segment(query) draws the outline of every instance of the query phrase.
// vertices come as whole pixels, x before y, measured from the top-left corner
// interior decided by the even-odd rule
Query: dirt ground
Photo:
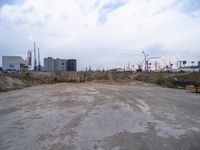
[[[200,150],[200,95],[190,93],[184,90],[170,89],[148,84],[141,83],[119,84],[94,83],[82,83],[72,84],[66,83],[50,85],[43,85],[2,93],[0,93],[0,150]]]

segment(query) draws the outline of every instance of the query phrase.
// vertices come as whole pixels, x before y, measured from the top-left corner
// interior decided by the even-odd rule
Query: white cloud
[[[56,0],[27,0],[23,3],[12,5],[5,5],[0,8],[0,44],[0,55],[11,54],[20,54],[33,46],[31,39],[35,40],[40,47],[43,57],[49,56],[67,58],[77,58],[79,62],[79,68],[84,68],[90,65],[96,67],[102,64],[114,66],[116,64],[121,65],[129,63],[138,63],[142,58],[141,50],[145,50],[153,55],[157,54],[167,58],[183,57],[187,58],[189,55],[181,53],[190,50],[190,58],[200,56],[200,44],[197,39],[200,39],[200,22],[199,18],[181,12],[179,7],[173,7],[177,1],[173,0],[164,1],[150,0],[101,0],[74,0],[76,1]],[[130,56],[124,55],[125,54],[130,54]],[[146,48],[152,48],[151,50]]]

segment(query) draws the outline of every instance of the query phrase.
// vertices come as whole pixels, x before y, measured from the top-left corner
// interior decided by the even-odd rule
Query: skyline
[[[33,49],[33,40],[41,50],[41,55],[42,65],[44,57],[65,58],[74,58],[78,60],[78,69],[83,69],[89,66],[93,68],[97,68],[101,65],[110,66],[118,66],[126,64],[137,64],[143,60],[142,50],[152,56],[159,56],[169,61],[184,60],[193,61],[200,61],[200,1],[196,0],[169,0],[165,1],[149,0],[80,0],[72,1],[60,0],[59,3],[55,0],[0,0],[0,56],[5,55],[19,55],[25,58],[29,49]],[[1,66],[1,57],[0,64]]]

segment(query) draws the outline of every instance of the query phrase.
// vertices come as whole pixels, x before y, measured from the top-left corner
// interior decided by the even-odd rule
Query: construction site
[[[23,89],[0,93],[0,149],[5,150],[29,150],[33,149],[50,150],[98,150],[102,149],[109,150],[120,150],[124,149],[129,150],[158,150],[162,149],[166,150],[187,149],[198,150],[200,146],[199,142],[200,140],[200,95],[185,90],[165,88],[153,84],[149,84],[133,79],[122,83],[122,81],[114,82],[106,80],[100,81],[93,81],[81,83],[67,83],[47,84],[30,87]]]
[[[26,60],[19,56],[2,56],[3,70],[0,75],[0,150],[31,150],[35,149],[40,150],[162,150],[199,150],[200,146],[200,94],[200,71],[199,73],[200,64],[182,67],[181,65],[187,63],[184,61],[179,61],[180,68],[174,70],[171,63],[168,64],[163,58],[164,67],[159,69],[156,65],[152,70],[152,65],[150,60],[157,59],[161,57],[150,57],[143,52],[144,56],[144,60],[138,64],[135,70],[129,66],[124,68],[101,69],[93,70],[90,68],[83,71],[77,71],[76,59],[55,59],[51,57],[44,58],[44,68],[41,64],[39,47],[36,55],[36,45],[34,41],[33,58],[32,60],[32,51],[28,51]]]
[[[200,24],[200,0],[67,0],[0,0],[0,150],[200,150]]]
[[[46,84],[58,83],[65,82],[72,82],[79,83],[91,81],[98,81],[119,82],[133,82],[136,80],[171,88],[177,88],[186,89],[194,93],[200,93],[200,61],[192,61],[191,64],[193,65],[185,65],[189,62],[184,60],[182,61],[178,60],[172,64],[172,61],[167,62],[167,61],[159,56],[151,56],[144,51],[140,54],[143,55],[142,61],[141,61],[136,65],[128,63],[128,65],[124,65],[124,67],[109,68],[105,69],[106,67],[102,64],[96,70],[91,68],[91,66],[85,68],[85,70],[81,69],[77,69],[77,59],[64,59],[48,57],[44,58],[43,66],[42,63],[40,53],[40,49],[33,41],[33,50],[27,50],[27,56],[24,60],[21,56],[2,56],[2,71],[0,71],[0,82],[1,84],[0,91],[7,91],[15,89],[18,89],[35,85]]]
[[[43,150],[121,150],[169,150],[186,149],[199,150],[200,132],[200,95],[196,93],[200,92],[199,84],[200,72],[187,73],[151,72],[119,71],[105,71],[51,72],[27,71],[19,71],[21,72],[4,73],[0,73],[0,150],[30,150],[34,149]]]

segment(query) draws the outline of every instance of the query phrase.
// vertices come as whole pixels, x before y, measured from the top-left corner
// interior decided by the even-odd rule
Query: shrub
[[[163,75],[164,74],[159,74],[156,80],[156,84],[161,85],[163,85],[165,81]]]

